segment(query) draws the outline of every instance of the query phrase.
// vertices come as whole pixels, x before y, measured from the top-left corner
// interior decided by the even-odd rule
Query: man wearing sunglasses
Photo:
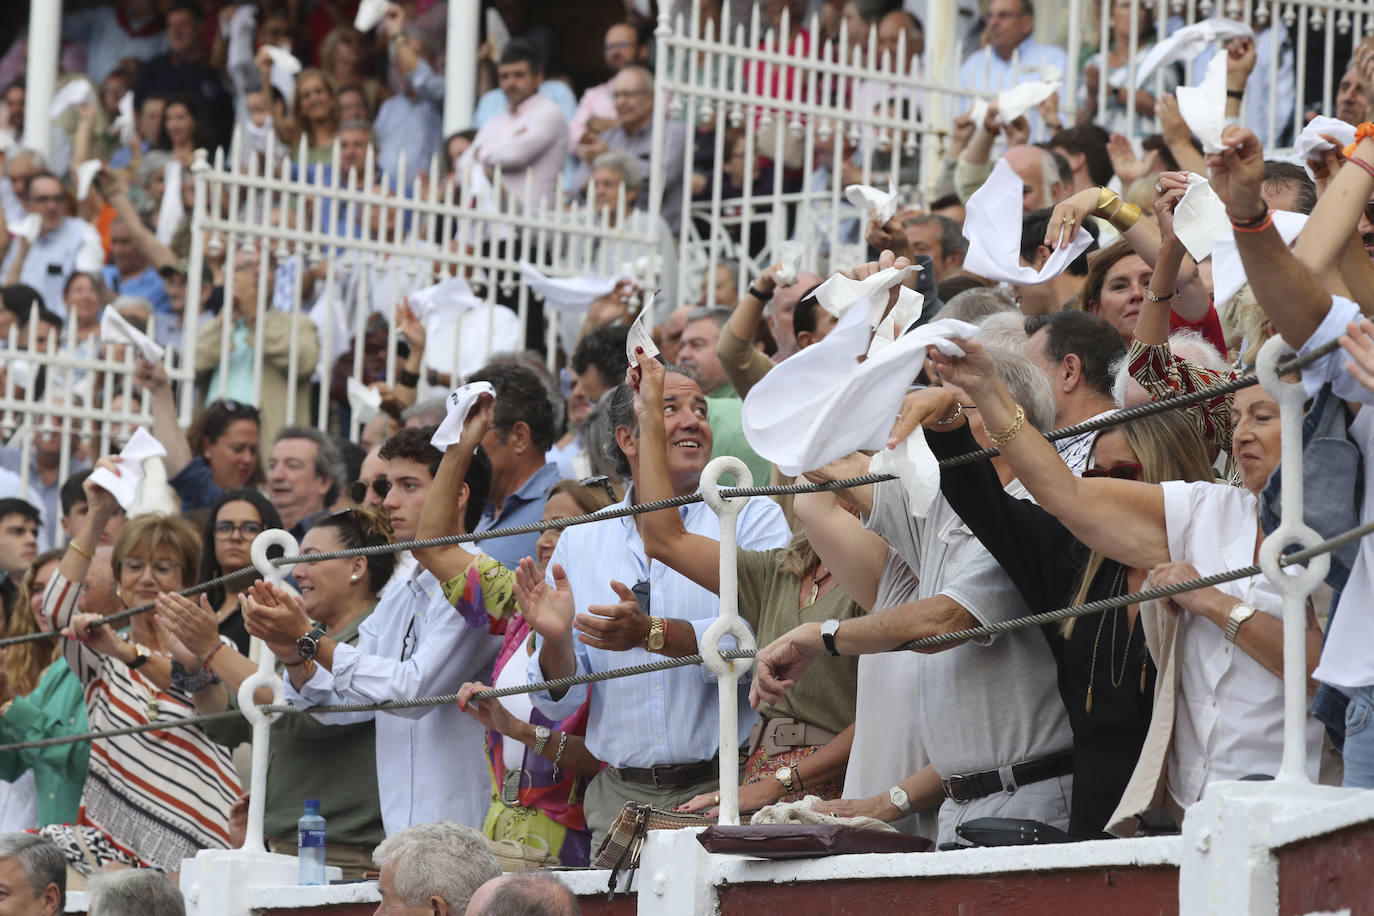
[[[68,198],[60,180],[50,173],[40,172],[29,179],[25,204],[28,214],[37,214],[41,221],[38,236],[32,241],[0,231],[0,249],[5,255],[0,272],[7,276],[13,263],[22,263],[18,281],[39,290],[46,308],[65,318],[63,291],[67,280],[73,272],[82,271],[99,275],[105,261],[105,254],[99,233],[94,226],[84,220],[69,216]]]

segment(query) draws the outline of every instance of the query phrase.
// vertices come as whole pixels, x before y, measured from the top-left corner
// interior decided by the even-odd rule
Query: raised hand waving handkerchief
[[[130,146],[136,138],[136,129],[133,91],[129,90],[119,99],[117,115],[110,125],[110,133],[117,136],[121,146]]]
[[[495,399],[495,389],[489,382],[474,382],[457,389],[448,396],[445,419],[436,430],[431,439],[431,445],[442,451],[461,440],[464,423],[481,396],[488,395]]]
[[[964,264],[969,273],[992,280],[1026,286],[1042,285],[1062,273],[1068,265],[1092,244],[1092,236],[1080,226],[1071,242],[1055,249],[1039,271],[1020,264],[1022,217],[1023,181],[1005,160],[998,160],[989,179],[967,200],[963,236],[970,241]]]
[[[576,277],[547,277],[527,261],[519,261],[521,275],[530,289],[545,299],[548,306],[554,310],[576,313],[587,311],[594,301],[613,292],[622,281],[633,280],[632,274],[622,273],[610,278],[594,274]]]
[[[892,287],[902,283],[919,268],[915,264],[904,268],[889,267],[879,271],[862,280],[856,280],[842,274],[835,274],[815,288],[813,293],[820,304],[833,315],[840,319],[856,302],[867,301],[868,307],[869,328],[873,328],[886,305],[886,294]]]
[[[1308,164],[1308,159],[1315,153],[1331,149],[1342,149],[1355,141],[1355,126],[1335,118],[1318,115],[1303,128],[1294,146],[1293,155],[1303,166],[1309,177],[1315,180],[1315,175]],[[1329,135],[1339,142],[1336,146],[1322,136]]]
[[[885,191],[865,185],[852,184],[845,187],[845,196],[849,203],[861,210],[872,210],[880,223],[886,223],[895,214],[899,201],[895,172],[890,175],[889,189]]]
[[[142,427],[138,427],[119,455],[119,475],[103,467],[97,467],[90,475],[91,482],[108,491],[126,512],[132,507],[138,494],[138,488],[145,478],[144,461],[150,458],[163,457],[167,454],[165,448]]]
[[[133,345],[143,360],[155,364],[163,359],[164,348],[132,325],[112,306],[106,306],[102,312],[100,326],[100,342],[105,344],[124,345]]]
[[[963,352],[951,341],[968,337],[977,330],[972,324],[950,319],[937,320],[909,332],[860,363],[869,339],[865,314],[852,309],[825,339],[777,365],[747,394],[742,411],[742,425],[749,443],[760,456],[774,462],[784,474],[796,475],[822,466],[859,449],[883,449],[903,397],[919,369],[924,351],[929,345],[954,355]],[[923,516],[938,489],[938,470],[932,457],[915,444],[900,456],[911,467],[898,469],[912,499],[912,513]]]
[[[361,0],[355,17],[354,26],[359,32],[365,33],[369,32],[382,22],[385,17],[388,5],[387,0]]]
[[[77,198],[84,201],[89,195],[90,188],[94,178],[99,172],[103,164],[100,159],[90,159],[77,166],[75,170],[77,181]]]
[[[469,309],[480,306],[482,302],[473,293],[467,280],[460,276],[453,276],[426,288],[410,293],[408,298],[409,306],[421,320],[428,322],[432,319],[456,319]]]
[[[1228,54],[1218,53],[1213,56],[1199,85],[1195,87],[1179,86],[1175,92],[1180,114],[1192,132],[1203,143],[1204,153],[1213,154],[1223,151],[1221,136],[1226,124],[1226,73]]]
[[[1209,45],[1219,40],[1227,40],[1238,37],[1255,37],[1251,28],[1238,21],[1226,19],[1208,19],[1193,25],[1183,27],[1155,45],[1137,65],[1136,76],[1136,88],[1145,88],[1147,81],[1159,68],[1178,61],[1188,61],[1196,57]]]
[[[347,378],[346,393],[349,406],[353,416],[361,424],[366,424],[376,417],[380,411],[382,399],[381,392],[366,385],[356,378],[351,376]]]
[[[91,83],[85,78],[77,78],[71,80],[53,94],[49,110],[50,118],[57,119],[70,108],[78,106],[95,98],[95,90]]]
[[[42,227],[42,217],[36,213],[30,213],[17,223],[10,223],[7,227],[11,235],[23,238],[31,244],[37,239]]]
[[[1223,203],[1212,189],[1208,180],[1194,173],[1188,173],[1189,187],[1175,209],[1173,230],[1195,261],[1200,261],[1210,255],[1217,239],[1231,236],[1231,224]]]
[[[1239,292],[1248,280],[1236,246],[1234,234],[1228,233],[1214,241],[1212,257],[1214,300],[1218,309]],[[1308,219],[1307,215],[1289,211],[1271,210],[1273,222],[1285,244],[1292,245]]]
[[[800,271],[801,265],[805,252],[805,248],[801,242],[787,240],[778,244],[776,251],[777,260],[780,265],[775,278],[778,286],[783,287],[794,284]]]
[[[1042,79],[1020,83],[1013,87],[999,92],[997,96],[999,122],[1003,124],[1010,123],[1030,111],[1059,91],[1063,81]]]
[[[650,313],[653,296],[650,296],[636,319],[631,325],[628,332],[625,346],[628,366],[638,366],[639,360],[637,350],[642,349],[645,358],[657,357],[660,352],[653,340],[652,335],[645,324],[646,315]]]

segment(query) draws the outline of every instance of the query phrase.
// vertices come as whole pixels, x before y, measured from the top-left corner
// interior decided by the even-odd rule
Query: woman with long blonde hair
[[[9,744],[87,732],[87,722],[82,685],[62,656],[55,632],[50,638],[11,645],[4,653],[5,678],[4,701],[0,708],[0,743]],[[13,782],[29,769],[33,769],[37,798],[38,827],[76,821],[88,765],[90,742],[74,742],[66,745],[0,752],[0,781]],[[49,550],[38,555],[25,573],[7,625],[6,637],[51,631],[42,622],[42,596],[61,559],[63,550]]]

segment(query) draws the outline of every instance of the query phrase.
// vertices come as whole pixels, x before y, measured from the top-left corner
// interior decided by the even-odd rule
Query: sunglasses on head
[[[378,476],[369,484],[361,480],[351,483],[349,489],[349,495],[355,503],[362,504],[366,498],[369,487],[379,499],[385,499],[391,487],[389,480],[384,476]]]
[[[235,416],[250,417],[255,419],[259,417],[259,412],[257,408],[251,405],[241,403],[232,399],[222,399],[215,403],[229,414]]]
[[[603,489],[608,498],[613,502],[618,501],[615,495],[610,478],[607,476],[602,475],[584,478],[577,481],[579,486],[590,487],[598,487]]]
[[[1085,469],[1081,476],[1085,478],[1109,478],[1136,481],[1140,479],[1142,468],[1140,462],[1123,462],[1108,468],[1093,467]]]

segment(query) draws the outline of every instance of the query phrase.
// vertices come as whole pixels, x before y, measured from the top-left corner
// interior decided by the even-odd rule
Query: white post
[[[751,471],[740,459],[724,455],[712,460],[703,471],[700,484],[703,499],[718,516],[720,532],[719,595],[719,616],[702,637],[700,651],[705,665],[717,676],[718,690],[720,738],[719,824],[735,826],[739,825],[738,745],[738,677],[752,665],[752,659],[726,660],[720,656],[719,643],[722,635],[734,635],[739,649],[755,648],[754,637],[738,615],[737,554],[737,519],[749,497],[722,498],[717,488],[721,474],[730,473],[741,487],[753,486]]]
[[[27,147],[42,153],[45,158],[50,157],[52,121],[49,112],[57,78],[60,47],[60,21],[62,6],[60,0],[31,0],[27,52],[26,83],[23,144]]]
[[[480,25],[478,0],[449,0],[447,20],[447,39],[445,73],[445,96],[443,118],[443,133],[447,136],[472,126],[472,118],[475,105],[476,79],[474,63],[477,59],[478,39]]]
[[[957,56],[960,44],[956,36],[953,40],[934,37],[954,35],[957,25],[958,10],[956,0],[930,0],[928,8],[928,20],[925,24],[927,40],[923,50],[924,79],[937,83],[953,84],[959,63]],[[925,180],[927,190],[925,196],[926,201],[934,199],[934,192],[939,175],[942,152],[937,138],[930,132],[922,135],[922,150],[921,173]],[[951,95],[946,92],[927,92],[926,99],[925,125],[928,131],[945,129],[951,122],[953,112]],[[844,130],[842,125],[836,125],[836,131]]]

